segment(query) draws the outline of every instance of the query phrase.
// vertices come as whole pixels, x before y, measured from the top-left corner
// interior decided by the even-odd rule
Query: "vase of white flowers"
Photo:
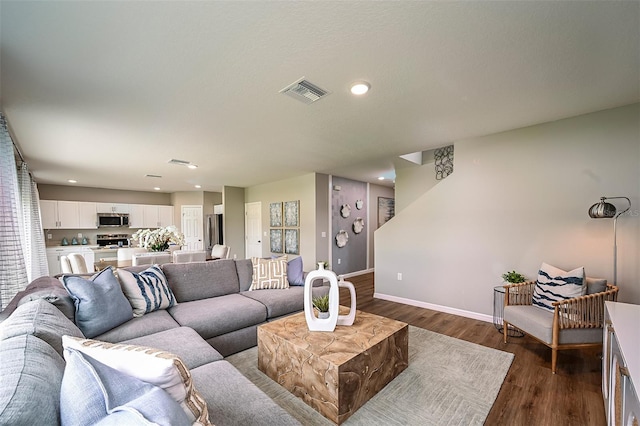
[[[163,251],[168,249],[170,244],[183,245],[184,243],[184,235],[176,229],[175,226],[167,226],[169,227],[154,229],[145,229],[136,231],[132,236],[132,239],[138,241],[138,246],[153,251]]]

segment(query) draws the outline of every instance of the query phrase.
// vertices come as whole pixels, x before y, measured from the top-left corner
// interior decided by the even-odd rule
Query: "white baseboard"
[[[374,298],[395,302],[418,307],[447,313],[469,318],[491,323],[493,322],[493,316],[445,306],[425,302],[379,293],[374,293]]]

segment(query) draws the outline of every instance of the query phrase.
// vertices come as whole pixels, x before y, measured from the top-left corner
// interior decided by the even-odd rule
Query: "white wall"
[[[493,287],[500,284],[502,272],[515,269],[534,279],[542,261],[567,269],[584,265],[588,275],[612,279],[613,261],[612,247],[613,223],[611,219],[590,219],[586,210],[602,196],[628,196],[632,202],[632,212],[618,219],[618,267],[619,301],[640,303],[639,221],[640,209],[640,107],[636,104],[629,106],[455,143],[454,173],[433,187],[402,210],[375,234],[376,293],[412,301],[419,305],[432,304],[487,316],[492,314]],[[396,195],[403,191],[403,181],[396,179]],[[403,273],[403,281],[397,281],[397,272]]]

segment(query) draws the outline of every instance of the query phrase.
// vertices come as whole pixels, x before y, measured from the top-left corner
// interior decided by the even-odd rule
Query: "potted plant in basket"
[[[502,277],[505,283],[513,284],[518,283],[522,283],[526,281],[526,280],[525,276],[519,273],[514,270],[514,271],[503,273]]]
[[[313,306],[319,311],[318,318],[323,319],[329,318],[329,296],[327,293],[326,295],[318,297],[312,299]]]

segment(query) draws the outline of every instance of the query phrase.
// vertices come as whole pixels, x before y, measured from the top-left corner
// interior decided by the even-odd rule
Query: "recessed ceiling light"
[[[186,166],[190,169],[197,169],[198,167],[198,166],[194,164],[190,164]]]
[[[77,183],[77,180],[72,179],[68,179],[68,182],[71,183]]]
[[[353,84],[352,85],[350,89],[352,94],[357,95],[362,95],[368,92],[371,86],[368,82],[357,82]]]
[[[381,176],[377,178],[379,179],[378,180],[382,181],[382,180],[386,179],[382,176]]]
[[[157,191],[158,191],[162,188],[158,187],[154,187],[153,189]]]
[[[201,187],[201,185],[195,185],[195,188],[200,189]]]

